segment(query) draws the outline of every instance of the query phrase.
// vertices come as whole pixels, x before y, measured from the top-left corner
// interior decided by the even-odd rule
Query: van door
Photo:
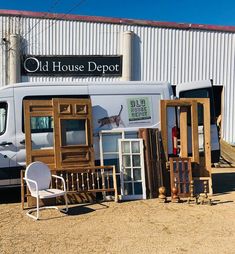
[[[14,104],[12,96],[0,101],[0,187],[4,186],[11,185],[19,184],[20,172],[19,168],[16,168],[16,153],[17,151],[15,135],[15,121]]]

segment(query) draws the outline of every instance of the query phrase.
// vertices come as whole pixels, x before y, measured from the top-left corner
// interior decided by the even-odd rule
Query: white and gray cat
[[[123,109],[123,105],[121,105],[121,108],[118,114],[119,115],[115,115],[107,117],[106,117],[99,119],[98,118],[98,123],[100,124],[99,128],[105,125],[109,125],[116,124],[116,127],[119,127],[120,123],[123,125],[123,123],[121,119],[121,113]]]

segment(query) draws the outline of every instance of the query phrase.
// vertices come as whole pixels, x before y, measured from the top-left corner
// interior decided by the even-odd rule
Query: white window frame
[[[103,130],[99,132],[99,139],[100,155],[100,160],[101,166],[104,166],[104,155],[113,155],[111,154],[119,155],[119,148],[117,152],[104,152],[103,149],[103,134],[121,134],[121,139],[124,139],[125,137],[125,131],[123,130],[117,131],[119,130]],[[120,173],[116,173],[116,175],[120,175]]]
[[[146,185],[145,176],[144,157],[144,152],[143,139],[119,139],[119,159],[121,178],[121,200],[129,200],[142,199],[146,199]],[[141,176],[141,180],[135,181],[138,182],[142,182],[142,194],[125,195],[124,190],[124,178],[125,170],[123,166],[122,157],[122,155],[126,155],[139,155],[140,157]],[[130,153],[123,153],[122,151],[122,147],[121,143],[124,142],[137,142],[135,141],[139,142],[140,148],[140,152],[138,153],[133,153],[131,150]],[[133,168],[132,161],[131,159],[132,178],[133,179]],[[134,181],[134,180],[132,180],[132,184]]]
[[[121,168],[120,165],[119,150],[119,146],[116,152],[104,152],[103,149],[103,134],[121,134],[121,138],[119,139],[125,139],[125,134],[132,132],[134,133],[135,131],[137,134],[138,130],[124,131],[126,130],[101,130],[99,133],[99,140],[100,158],[100,162],[101,166],[104,166],[104,155],[117,155],[118,162],[119,164],[119,168]],[[116,171],[116,176],[119,176],[121,180],[121,173]],[[119,192],[119,189],[118,190]]]

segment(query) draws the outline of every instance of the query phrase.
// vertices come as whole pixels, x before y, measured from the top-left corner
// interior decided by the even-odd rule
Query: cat
[[[122,123],[121,117],[121,113],[123,109],[123,105],[121,105],[121,108],[118,114],[119,115],[109,116],[111,117],[106,117],[99,119],[98,118],[98,123],[100,124],[99,128],[105,125],[114,124],[116,124],[116,127],[119,127],[120,123]]]

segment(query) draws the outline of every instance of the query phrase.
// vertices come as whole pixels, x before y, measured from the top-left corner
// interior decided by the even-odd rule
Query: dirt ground
[[[69,215],[65,215],[53,210],[42,211],[42,220],[36,222],[25,215],[26,211],[22,211],[19,203],[14,203],[0,204],[0,253],[58,253],[171,253],[235,253],[235,169],[226,171],[219,169],[213,176],[213,184],[215,192],[212,198],[213,202],[213,206],[182,203],[178,204],[169,202],[164,204],[159,203],[158,199],[144,200],[118,203],[110,202],[88,205],[87,204],[70,206]]]

